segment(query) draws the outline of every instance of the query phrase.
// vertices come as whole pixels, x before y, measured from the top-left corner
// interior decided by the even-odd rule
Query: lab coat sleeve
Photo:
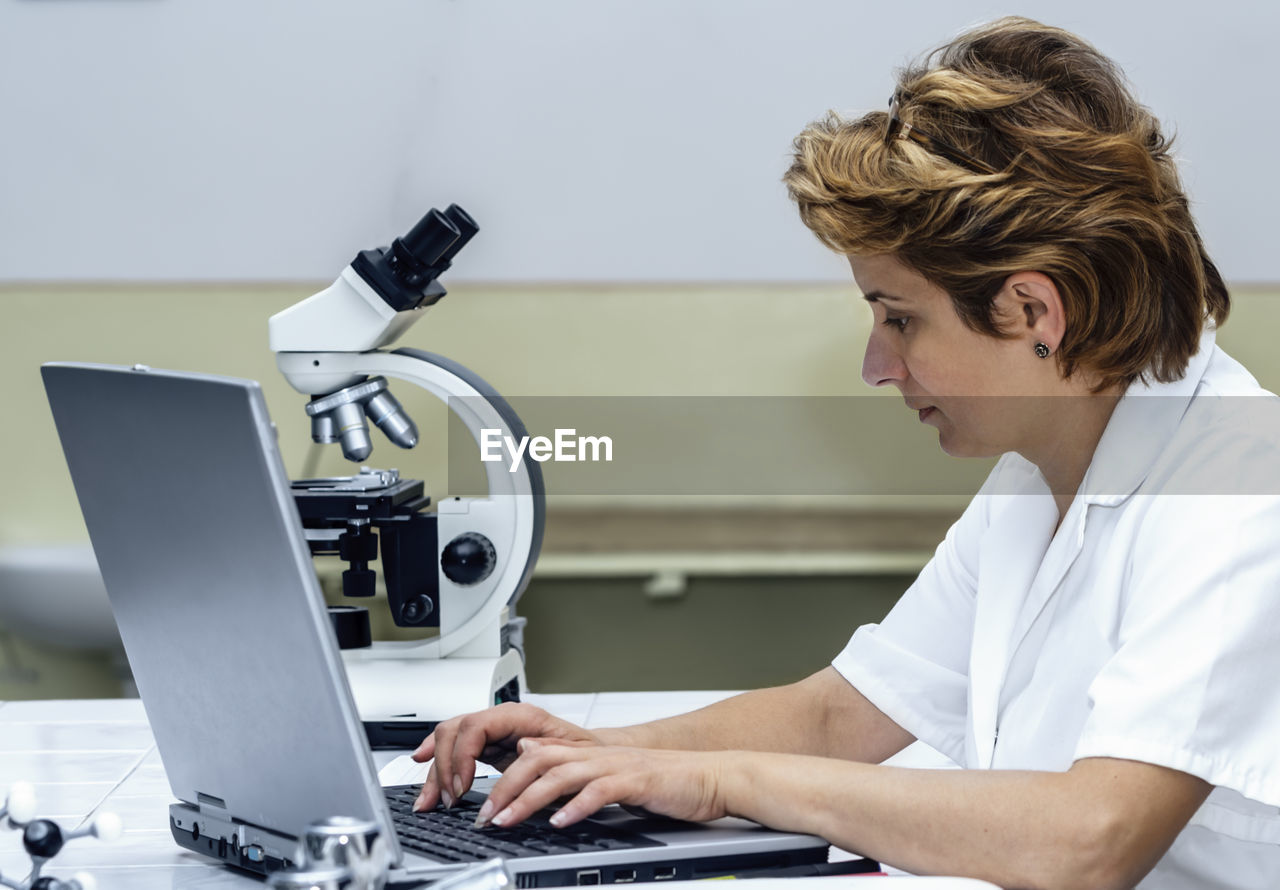
[[[1133,545],[1127,590],[1121,602],[1116,649],[1089,686],[1091,710],[1075,752],[1076,758],[1104,756],[1149,762],[1183,771],[1273,806],[1280,805],[1280,607],[1280,497],[1273,495],[1157,496]]]
[[[832,664],[863,696],[905,730],[960,764],[964,763],[967,710],[968,666],[974,621],[979,541],[990,520],[987,493],[1002,468],[1003,460],[993,471],[986,484],[951,528],[924,569],[881,623],[860,626]]]

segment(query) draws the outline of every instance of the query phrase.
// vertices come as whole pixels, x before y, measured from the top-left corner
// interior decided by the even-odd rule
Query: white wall
[[[450,274],[454,280],[523,281],[614,280],[837,280],[847,273],[799,224],[779,182],[792,136],[823,111],[881,108],[891,89],[891,69],[971,23],[1014,11],[1077,30],[1122,63],[1146,100],[1179,135],[1187,182],[1210,247],[1230,281],[1280,281],[1273,208],[1280,205],[1280,177],[1272,175],[1280,131],[1271,58],[1280,30],[1280,3],[1127,4],[1110,0],[1030,0],[1016,6],[992,2],[789,0],[499,0],[467,3],[442,0],[0,0],[0,280],[290,280],[331,278],[358,249],[389,241],[432,205],[461,202],[485,229]]]

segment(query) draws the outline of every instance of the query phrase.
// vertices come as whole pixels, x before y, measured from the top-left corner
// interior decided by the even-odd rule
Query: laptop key
[[[560,830],[550,825],[545,815],[540,814],[519,825],[503,828],[495,826],[475,828],[474,821],[479,804],[468,800],[450,809],[439,808],[422,813],[411,813],[411,805],[418,792],[416,786],[400,789],[384,789],[397,831],[403,836],[408,847],[448,861],[478,861],[496,856],[515,858],[659,846],[653,839],[586,822],[569,830]]]
[[[468,861],[452,851],[441,850],[427,844],[419,844],[412,843],[404,845],[410,849],[438,860],[450,862],[459,862]]]
[[[630,847],[631,845],[624,841],[615,838],[605,837],[596,838],[595,844],[599,847],[605,849],[621,849]]]
[[[562,844],[557,844],[553,843],[547,845],[547,852],[551,854],[573,853],[578,851],[577,846],[566,846]]]

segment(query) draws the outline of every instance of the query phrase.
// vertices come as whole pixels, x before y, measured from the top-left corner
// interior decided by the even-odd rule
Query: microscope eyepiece
[[[453,258],[474,236],[479,230],[478,226],[470,216],[458,204],[452,204],[443,212],[459,233],[459,237],[447,249],[441,258],[447,263],[451,262]]]
[[[401,239],[396,239],[418,263],[425,267],[431,267],[438,263],[452,244],[458,240],[462,234],[451,218],[445,213],[433,208]]]
[[[460,239],[460,232],[443,212],[433,209],[402,238],[395,238],[387,255],[389,268],[402,285],[410,289],[417,290],[430,284],[448,264],[444,257],[449,248]]]
[[[394,239],[390,247],[363,251],[351,262],[352,269],[381,296],[383,300],[397,312],[429,306],[446,294],[437,278],[450,267],[452,259],[480,229],[474,220],[458,205],[453,204],[443,211],[433,208],[402,237]]]

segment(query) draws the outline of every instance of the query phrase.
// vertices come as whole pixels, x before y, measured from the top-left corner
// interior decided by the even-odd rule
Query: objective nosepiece
[[[388,391],[386,378],[378,376],[326,395],[314,396],[305,409],[311,418],[313,442],[322,443],[340,442],[345,458],[357,462],[364,461],[373,449],[365,416],[372,419],[393,443],[404,449],[416,447],[419,439],[417,427],[394,396]]]

